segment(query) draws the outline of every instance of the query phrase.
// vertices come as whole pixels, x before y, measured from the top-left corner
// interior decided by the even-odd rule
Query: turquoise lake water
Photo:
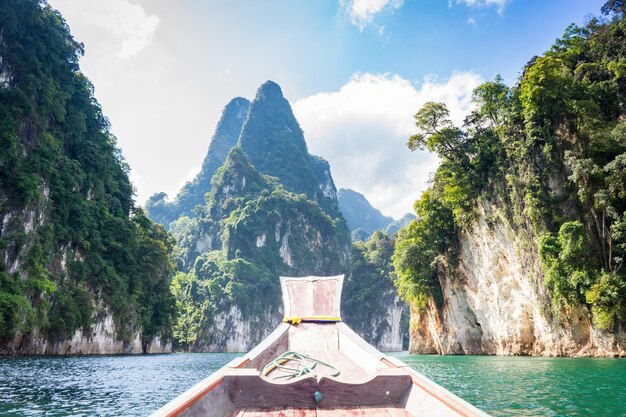
[[[135,356],[33,357],[0,359],[0,416],[145,416],[231,360],[236,354],[175,354],[171,355]],[[500,357],[474,356],[416,356],[399,353],[394,355],[446,388],[494,416],[626,416],[626,360],[613,359]]]

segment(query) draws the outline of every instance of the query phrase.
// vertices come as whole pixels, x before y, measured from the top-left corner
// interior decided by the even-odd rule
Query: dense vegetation
[[[147,203],[148,213],[154,220],[165,224],[177,240],[175,259],[180,273],[173,279],[172,288],[180,314],[174,337],[181,347],[191,349],[220,348],[219,335],[212,334],[216,319],[229,320],[239,314],[251,322],[269,313],[278,321],[280,302],[279,275],[337,274],[346,271],[350,242],[349,231],[339,211],[335,189],[328,162],[319,157],[309,154],[303,134],[288,102],[277,84],[269,80],[259,88],[252,104],[241,98],[233,99],[225,108],[212,140],[200,174],[184,187],[171,203],[163,193],[153,196]],[[276,323],[261,323],[260,335]]]
[[[389,333],[389,323],[385,318],[383,313],[395,303],[396,293],[393,283],[396,277],[392,262],[395,243],[393,238],[381,231],[376,231],[365,242],[357,241],[352,246],[349,271],[344,282],[342,297],[342,317],[350,327],[371,343],[378,344],[382,335]],[[403,331],[404,341],[403,345],[408,347],[408,309],[403,305],[404,312],[400,326]]]
[[[419,133],[409,139],[409,149],[427,149],[437,153],[442,161],[429,188],[415,205],[418,218],[400,234],[394,255],[394,264],[398,273],[397,286],[404,297],[419,306],[432,297],[436,300],[440,289],[436,271],[438,262],[445,261],[454,264],[459,233],[471,224],[481,204],[492,204],[501,210],[540,257],[551,299],[549,313],[559,315],[576,306],[589,306],[597,327],[607,330],[626,319],[626,270],[622,267],[626,250],[626,34],[625,4],[620,0],[610,0],[602,9],[604,18],[593,18],[583,27],[571,25],[548,52],[529,61],[516,85],[510,88],[498,78],[477,88],[472,96],[477,108],[459,128],[450,122],[446,106],[440,103],[427,103],[415,116]]]
[[[279,85],[271,81],[267,81],[258,90],[255,98],[250,106],[250,111],[239,138],[239,145],[249,159],[251,163],[260,173],[276,177],[287,191],[304,194],[318,205],[333,218],[340,217],[336,195],[336,190],[331,176],[328,162],[319,157],[309,154],[303,133],[287,100],[283,96]]]
[[[177,263],[181,271],[174,279],[172,287],[180,312],[179,322],[175,329],[175,338],[183,348],[196,348],[207,342],[214,316],[229,310],[231,306],[236,306],[246,319],[252,314],[260,318],[268,309],[273,309],[277,319],[280,299],[279,275],[334,274],[342,272],[346,263],[344,249],[349,244],[345,226],[337,219],[332,219],[303,194],[296,194],[286,191],[276,178],[259,174],[239,147],[234,147],[213,178],[211,191],[207,195],[207,204],[197,208],[198,216],[194,219],[183,217],[172,223],[171,230],[178,240]]]
[[[4,346],[18,334],[28,335],[35,330],[52,341],[71,337],[78,328],[88,330],[94,317],[108,310],[113,312],[121,340],[131,337],[130,332],[143,328],[144,342],[159,334],[167,337],[172,321],[174,304],[169,288],[169,278],[174,269],[171,259],[172,242],[162,227],[149,220],[133,201],[133,189],[128,177],[128,168],[109,130],[109,125],[93,95],[93,87],[79,71],[78,60],[82,53],[82,45],[74,40],[60,14],[39,0],[8,0],[0,2],[0,159],[0,346]]]
[[[338,201],[340,210],[352,232],[352,241],[365,240],[377,230],[384,230],[395,220],[388,216],[384,216],[380,211],[373,207],[363,195],[353,190],[347,189],[340,189],[337,194]]]
[[[250,105],[249,101],[239,97],[230,101],[224,109],[221,117],[210,143],[208,151],[202,165],[200,173],[191,181],[184,185],[173,201],[168,201],[168,196],[163,192],[153,195],[147,202],[145,207],[149,217],[168,228],[171,222],[181,217],[195,217],[194,207],[205,204],[205,195],[211,188],[211,179],[219,167],[223,164],[230,149],[236,145]]]

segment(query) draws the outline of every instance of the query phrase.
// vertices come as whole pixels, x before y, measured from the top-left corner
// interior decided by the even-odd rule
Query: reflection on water
[[[172,355],[141,356],[41,357],[0,359],[0,416],[145,416],[231,360],[236,354],[176,354]],[[395,355],[433,380],[494,416],[626,416],[626,360],[595,359],[543,358],[452,356],[413,356],[403,353]]]
[[[417,370],[468,401],[494,416],[626,416],[626,360],[617,359],[505,357],[471,356],[415,356],[404,354],[395,355]]]

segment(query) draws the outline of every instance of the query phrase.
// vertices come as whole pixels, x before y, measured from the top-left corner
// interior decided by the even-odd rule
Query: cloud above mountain
[[[422,105],[429,101],[439,101],[447,104],[454,122],[460,124],[472,108],[471,91],[483,81],[480,76],[471,72],[456,72],[447,79],[427,78],[418,86],[398,75],[361,73],[353,75],[350,80],[337,91],[319,93],[296,101],[292,107],[304,131],[311,152],[320,155],[329,160],[336,183],[340,187],[351,188],[363,193],[372,204],[386,214],[398,218],[410,210],[414,202],[426,187],[430,175],[437,166],[437,156],[424,151],[410,152],[406,145],[409,136],[415,132],[413,116]]]
[[[119,58],[127,58],[135,55],[151,43],[159,23],[159,18],[154,15],[148,15],[141,5],[133,4],[125,0],[82,0],[78,1],[72,0],[50,0],[49,2],[52,7],[62,10],[65,18],[70,22],[73,35],[85,42],[88,47],[95,46],[110,48]]]
[[[384,11],[389,11],[400,8],[403,4],[405,0],[340,0],[340,6],[347,11],[353,24],[357,25],[361,31],[369,24],[373,22],[375,16]]]

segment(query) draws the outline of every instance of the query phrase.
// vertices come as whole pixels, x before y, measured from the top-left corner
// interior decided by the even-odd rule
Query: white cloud
[[[456,4],[464,4],[470,7],[496,7],[499,13],[503,12],[506,5],[510,0],[456,0]],[[451,0],[449,2],[449,6],[451,6]]]
[[[397,75],[381,74],[356,74],[336,92],[321,93],[299,100],[293,105],[294,111],[304,131],[311,152],[320,155],[329,160],[336,183],[340,187],[352,188],[364,194],[373,205],[384,213],[398,218],[412,209],[412,205],[426,187],[429,176],[437,166],[437,157],[427,152],[410,152],[406,145],[409,136],[415,132],[413,115],[426,101],[438,101],[447,103],[453,122],[460,124],[471,109],[471,91],[483,81],[479,75],[469,72],[456,72],[448,80],[426,79],[418,89],[409,81]]]
[[[126,58],[136,54],[151,43],[159,23],[159,18],[154,15],[147,15],[142,6],[133,4],[126,0],[48,0],[51,6],[61,11],[71,27],[73,35],[87,45],[105,45],[113,50],[116,55],[121,58]]]
[[[400,8],[403,4],[405,0],[340,0],[340,5],[349,12],[352,23],[359,27],[360,31],[373,21],[375,16],[385,10],[392,10]]]
[[[132,185],[135,193],[135,199],[137,199],[137,194],[138,190],[144,187],[145,187],[145,182],[143,178],[136,170],[131,168],[129,174],[129,178]]]

